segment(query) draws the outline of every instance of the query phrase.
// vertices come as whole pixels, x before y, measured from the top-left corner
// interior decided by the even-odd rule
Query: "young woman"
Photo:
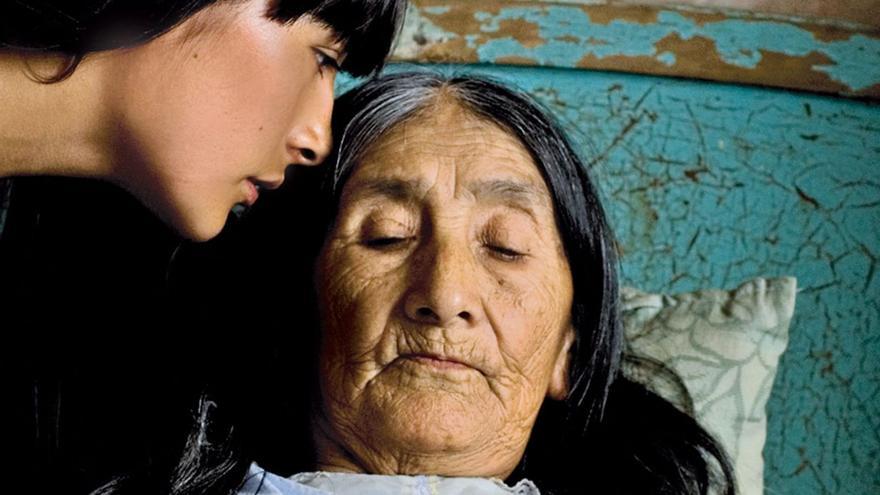
[[[253,205],[262,189],[278,187],[289,164],[316,165],[329,153],[333,82],[337,69],[365,76],[381,68],[401,22],[406,0],[85,0],[76,2],[21,0],[0,5],[0,179],[0,214],[0,310],[3,330],[25,338],[21,345],[5,347],[2,394],[9,420],[2,421],[11,491],[83,493],[105,484],[148,492],[200,490],[185,479],[168,484],[163,470],[179,452],[176,424],[190,421],[186,383],[198,383],[201,376],[183,369],[183,328],[163,317],[169,251],[180,241],[111,187],[90,181],[75,184],[25,176],[57,175],[102,179],[125,189],[181,236],[202,241],[218,234],[234,204]]]
[[[331,147],[329,123],[332,108],[334,76],[339,68],[361,76],[375,71],[386,58],[402,15],[405,0],[378,0],[120,1],[24,1],[5,3],[0,13],[0,176],[55,175],[102,178],[124,187],[182,235],[199,241],[219,233],[233,204],[253,204],[261,189],[279,187],[289,164],[315,165],[321,162]]]

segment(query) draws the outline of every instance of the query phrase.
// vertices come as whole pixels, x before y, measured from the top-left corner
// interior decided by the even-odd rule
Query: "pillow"
[[[631,378],[644,384],[682,409],[693,414],[701,424],[719,440],[732,460],[740,494],[763,494],[763,462],[762,451],[766,434],[765,406],[769,397],[780,356],[787,344],[789,324],[793,314],[797,280],[787,277],[749,280],[734,290],[705,290],[675,295],[651,294],[628,288],[622,288],[622,314],[628,354],[656,361],[677,374],[681,381],[663,380],[663,373],[648,377],[643,368],[627,364],[623,370]],[[680,384],[687,390],[686,394],[681,393]]]

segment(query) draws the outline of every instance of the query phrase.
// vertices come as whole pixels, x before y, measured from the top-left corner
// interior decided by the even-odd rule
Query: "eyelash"
[[[525,254],[503,246],[489,244],[484,245],[492,254],[494,256],[498,258],[502,261],[510,262],[519,261],[525,258]]]
[[[330,69],[335,72],[339,72],[341,68],[337,60],[333,57],[320,50],[315,49],[315,53],[319,71],[322,75],[325,69]]]
[[[368,248],[381,251],[388,250],[388,251],[404,247],[415,238],[411,237],[399,237],[390,236],[386,237],[381,237],[369,238],[362,241],[362,244]],[[501,261],[508,262],[515,262],[523,260],[527,254],[496,244],[487,243],[483,245],[492,255]]]
[[[403,243],[407,243],[414,238],[408,237],[378,237],[364,240],[363,243],[366,247],[378,250],[389,250],[396,247],[402,247]]]

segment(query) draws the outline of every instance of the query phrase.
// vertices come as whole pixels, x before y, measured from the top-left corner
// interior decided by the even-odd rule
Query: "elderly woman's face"
[[[320,356],[322,405],[316,430],[321,468],[357,469],[377,473],[421,473],[506,477],[518,463],[539,408],[545,397],[563,398],[567,386],[565,376],[570,338],[571,276],[556,227],[550,194],[530,155],[517,139],[493,124],[477,118],[452,102],[440,102],[425,115],[398,127],[371,148],[345,185],[337,221],[323,248],[316,274],[323,325],[323,342]]]

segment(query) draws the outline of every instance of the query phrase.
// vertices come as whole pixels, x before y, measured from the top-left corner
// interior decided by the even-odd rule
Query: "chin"
[[[226,221],[226,215],[221,219],[212,218],[180,219],[172,224],[179,234],[189,240],[196,242],[204,242],[212,239],[218,235],[224,228]]]
[[[164,223],[182,237],[195,242],[202,242],[207,241],[217,236],[225,226],[231,206],[225,208],[215,205],[211,207],[209,201],[189,202],[182,200],[179,195],[151,193],[144,196],[142,189],[133,189],[133,195],[140,200]]]
[[[485,430],[492,422],[481,418],[485,411],[479,411],[453,400],[438,400],[436,394],[418,394],[400,403],[408,405],[405,409],[383,414],[385,431],[394,432],[388,440],[398,444],[405,449],[429,454],[462,452],[471,449],[474,445],[483,443]]]

